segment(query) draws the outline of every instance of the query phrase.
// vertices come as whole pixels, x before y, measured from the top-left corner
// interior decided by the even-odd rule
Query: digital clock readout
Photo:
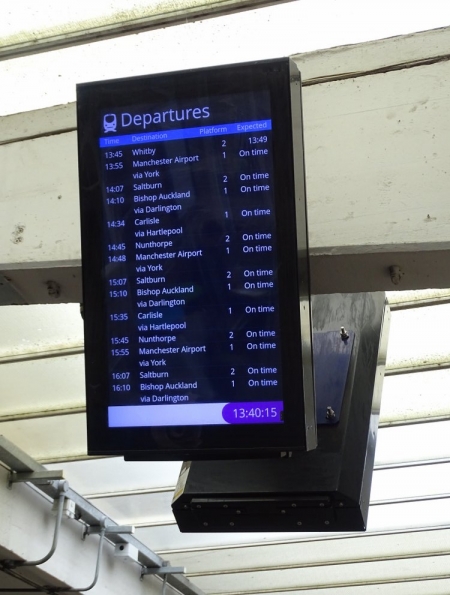
[[[282,423],[283,419],[283,401],[273,401],[271,402],[258,402],[252,403],[248,402],[240,403],[227,403],[223,408],[222,413],[224,420],[228,423]]]
[[[241,408],[237,409],[233,409],[234,416],[237,418],[243,418],[254,417],[259,418],[278,417],[277,409],[273,408],[269,409],[270,408],[264,408],[264,409],[252,407],[253,408],[247,409]]]

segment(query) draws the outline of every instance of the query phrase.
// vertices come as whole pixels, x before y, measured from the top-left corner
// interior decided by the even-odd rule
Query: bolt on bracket
[[[142,569],[141,575],[145,575],[150,574],[163,576],[170,574],[186,574],[186,567],[176,567],[166,566],[168,567],[150,568],[146,567]]]
[[[117,525],[112,525],[104,527],[100,525],[94,525],[86,527],[83,537],[87,535],[91,535],[98,534],[104,532],[105,535],[109,535],[116,534],[114,535],[129,534],[134,534],[135,530],[135,526]]]
[[[165,561],[161,567],[143,567],[141,570],[141,581],[145,575],[154,575],[166,577],[173,574],[186,574],[186,567],[176,567],[170,566],[168,561]]]
[[[47,485],[54,481],[64,481],[64,472],[61,470],[51,471],[45,471],[23,472],[11,472],[9,475],[9,484],[11,485],[15,483],[23,482],[27,482],[36,485]]]

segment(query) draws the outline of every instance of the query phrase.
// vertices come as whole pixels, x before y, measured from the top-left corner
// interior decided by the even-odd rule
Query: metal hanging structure
[[[136,575],[138,580],[149,574],[161,576],[168,584],[184,595],[204,595],[203,591],[191,583],[184,575],[187,570],[183,567],[173,567],[145,545],[133,536],[135,527],[120,525],[103,513],[70,487],[68,483],[63,477],[62,471],[49,471],[4,437],[0,435],[0,461],[10,469],[10,487],[19,482],[25,482],[32,485],[55,501],[57,512],[52,544],[47,554],[38,560],[32,561],[6,559],[0,560],[0,570],[31,585],[31,588],[0,588],[0,593],[31,592],[60,593],[89,591],[95,586],[99,578],[102,549],[106,538],[115,545],[129,545],[137,551],[136,563],[140,566],[140,572]],[[93,581],[87,586],[78,588],[45,586],[33,584],[16,573],[22,567],[38,566],[48,561],[57,549],[60,530],[64,509],[73,518],[83,523],[86,527],[83,536],[99,534],[99,543]]]

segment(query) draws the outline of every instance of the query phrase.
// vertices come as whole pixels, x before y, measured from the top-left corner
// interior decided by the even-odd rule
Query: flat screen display
[[[299,241],[298,221],[304,221],[304,191],[295,180],[293,152],[294,136],[291,123],[292,63],[288,59],[276,61],[78,85],[78,116],[89,444],[91,453],[122,453],[131,458],[199,458],[222,453],[305,448],[314,441],[307,436],[313,394],[305,394],[305,358],[310,360],[309,312],[301,313],[308,301],[308,274],[305,263],[306,222]]]

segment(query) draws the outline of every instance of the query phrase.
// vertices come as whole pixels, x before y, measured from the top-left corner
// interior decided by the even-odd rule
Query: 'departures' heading
[[[140,127],[145,131],[151,124],[157,124],[173,122],[183,122],[183,121],[204,119],[210,117],[210,108],[206,106],[204,107],[199,107],[180,109],[170,109],[158,112],[137,114],[133,115],[127,112],[123,112],[119,114],[112,113],[104,115],[103,120],[103,124],[104,132],[117,132],[118,125],[122,128],[126,128],[132,125],[135,127]]]

